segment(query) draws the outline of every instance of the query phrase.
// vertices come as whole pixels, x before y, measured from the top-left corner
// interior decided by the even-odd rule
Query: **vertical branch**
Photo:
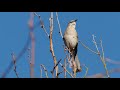
[[[17,78],[19,78],[18,74],[16,70],[16,58],[14,54],[14,53],[11,54],[12,56],[14,67],[14,71],[16,75]]]
[[[102,43],[102,40],[99,41],[101,42],[102,54],[101,59],[105,68],[107,76],[108,76],[108,79],[110,77],[108,72],[107,67],[105,61],[104,55],[104,51]]]
[[[57,62],[54,52],[53,47],[52,35],[53,31],[53,12],[51,12],[51,15],[49,21],[50,19],[50,39],[49,37],[50,41],[50,51],[53,57],[54,62],[54,66],[56,66]],[[54,69],[56,69],[56,78],[58,74],[58,66]],[[53,71],[53,73],[54,73],[54,72]]]
[[[29,23],[30,31],[31,45],[31,54],[30,67],[30,77],[33,78],[34,78],[34,70],[35,56],[35,39],[33,31],[33,26],[34,14],[32,12],[31,15]]]
[[[34,69],[35,57],[35,40],[33,31],[30,32],[31,42],[31,55],[30,68],[30,74],[31,78],[34,78]]]
[[[56,11],[56,16],[59,28],[59,32],[62,38],[63,38],[63,37],[62,33],[61,28],[58,17],[58,13]]]

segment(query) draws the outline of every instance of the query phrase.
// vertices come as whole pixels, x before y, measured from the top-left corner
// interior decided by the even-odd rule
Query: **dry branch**
[[[41,27],[44,31],[49,38],[49,34],[47,32],[43,22],[41,18],[41,16],[34,12],[34,16],[35,14],[39,19]]]
[[[75,77],[65,68],[65,66],[60,63],[61,67],[73,78]]]
[[[50,51],[52,55],[54,62],[54,66],[55,66],[57,67],[55,68],[56,70],[56,78],[58,74],[58,66],[56,66],[57,63],[57,61],[54,53],[53,44],[52,38],[53,30],[53,12],[51,12],[51,15],[49,21],[50,19],[50,39],[49,37],[50,41]],[[53,73],[54,73],[54,72],[53,71]]]
[[[44,65],[43,64],[39,65],[41,66],[41,69],[42,67],[45,72],[46,78],[48,78],[48,72]],[[42,75],[41,76],[42,78]]]
[[[83,43],[83,42],[79,40],[79,41],[83,47],[84,47],[90,51],[98,55],[100,53],[98,53],[94,51],[84,44]]]
[[[100,53],[98,55],[100,58],[103,64],[106,71],[106,73],[109,79],[109,77],[110,77],[108,72],[106,64],[104,59],[104,52],[102,44],[102,40],[100,40],[101,44],[100,42],[102,50],[102,54],[103,56],[101,56],[101,55],[96,42],[94,34],[93,36],[92,34],[93,38],[93,42],[96,48],[98,53]]]
[[[84,77],[85,79],[86,77],[88,72],[88,68],[84,63],[83,65],[86,69],[86,71]]]
[[[62,32],[61,28],[58,17],[58,13],[56,11],[56,16],[59,28],[59,32],[63,40],[63,38]]]
[[[55,66],[54,65],[52,72],[51,70],[52,76],[55,69],[59,64],[62,59],[60,59]],[[58,78],[58,75],[57,76]]]

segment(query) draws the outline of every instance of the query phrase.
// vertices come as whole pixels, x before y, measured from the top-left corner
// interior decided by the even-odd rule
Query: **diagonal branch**
[[[65,68],[65,66],[60,63],[61,67],[73,78],[75,77]]]
[[[79,40],[79,41],[83,47],[84,47],[90,51],[98,55],[100,53],[98,53],[94,51],[84,44],[83,45],[82,41]]]
[[[12,55],[12,58],[14,66],[14,71],[17,77],[18,78],[19,78],[16,68],[16,58],[14,54],[15,53],[10,54]]]
[[[49,38],[49,34],[47,32],[43,22],[40,15],[39,15],[35,12],[34,11],[34,15],[38,17],[39,18],[41,27],[44,31]]]
[[[60,59],[55,66],[54,65],[52,72],[51,70],[52,76],[55,69],[59,64],[62,59]],[[57,76],[58,76],[58,75],[57,74]]]

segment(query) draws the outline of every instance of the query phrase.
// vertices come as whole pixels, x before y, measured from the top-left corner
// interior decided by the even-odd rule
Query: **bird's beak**
[[[73,20],[76,22],[78,19]]]

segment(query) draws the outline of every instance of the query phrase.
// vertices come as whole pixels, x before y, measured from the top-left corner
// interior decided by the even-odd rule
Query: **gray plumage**
[[[77,52],[78,44],[78,35],[75,28],[76,26],[76,21],[78,20],[71,20],[68,24],[67,28],[64,34],[63,39],[65,44],[70,51],[71,52],[71,56],[70,54],[72,60],[74,60],[76,65],[76,72],[80,72],[81,70],[80,62],[78,58]]]

